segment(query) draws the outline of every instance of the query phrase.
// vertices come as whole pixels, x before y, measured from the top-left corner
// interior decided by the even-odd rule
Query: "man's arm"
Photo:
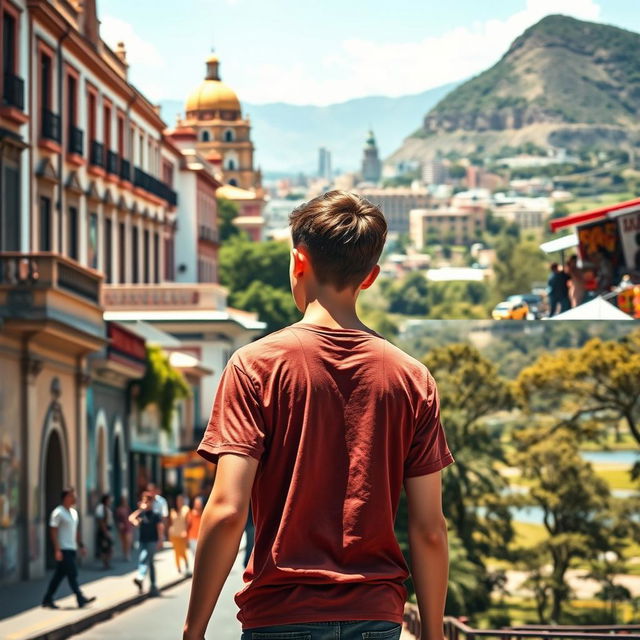
[[[162,549],[163,547],[163,543],[164,525],[161,518],[158,522],[157,525],[157,531],[158,541],[157,545],[158,549]]]
[[[50,526],[49,529],[54,551],[54,556],[56,561],[62,561],[62,555],[59,544],[58,533],[58,527]]]
[[[80,550],[80,554],[84,557],[86,554],[86,549],[84,544],[82,541],[80,533],[80,524],[78,521],[78,524],[76,528],[76,541],[77,545]]]
[[[412,573],[421,621],[421,640],[443,640],[443,620],[448,581],[448,542],[446,521],[442,512],[441,483],[441,471],[429,475],[406,478],[405,486],[408,502],[408,528]]]
[[[251,457],[234,454],[221,454],[219,458],[216,479],[210,496],[203,511],[197,547],[188,613],[184,627],[184,640],[203,640],[206,628],[220,593],[236,558],[247,518],[251,492],[259,461]]]

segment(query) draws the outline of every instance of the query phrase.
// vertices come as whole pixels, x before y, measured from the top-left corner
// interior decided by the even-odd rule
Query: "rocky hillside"
[[[422,127],[406,140],[402,147],[389,158],[389,162],[432,157],[438,151],[472,152],[480,145],[488,151],[507,145],[513,146],[530,141],[543,146],[566,147],[572,149],[596,145],[604,148],[637,143],[640,124],[640,35],[611,26],[581,21],[560,15],[546,17],[517,38],[499,62],[491,68],[452,91],[427,114]]]

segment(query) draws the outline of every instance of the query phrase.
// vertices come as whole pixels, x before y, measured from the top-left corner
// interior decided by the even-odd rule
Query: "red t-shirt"
[[[407,594],[404,583],[409,573],[394,533],[394,522],[404,478],[436,472],[453,462],[441,423],[436,385],[426,367],[376,334],[354,329],[330,329],[308,324],[296,324],[239,349],[227,364],[216,395],[211,418],[198,452],[206,459],[216,463],[219,454],[229,452],[251,456],[260,461],[252,491],[251,501],[255,523],[255,546],[243,578],[246,586],[235,596],[243,628],[318,621],[381,620],[401,623]]]

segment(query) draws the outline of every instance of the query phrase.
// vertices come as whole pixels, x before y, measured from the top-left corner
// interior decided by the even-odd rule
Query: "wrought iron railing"
[[[148,174],[141,169],[137,167],[134,170],[134,185],[147,191],[152,194],[165,200],[171,205],[177,205],[177,193],[166,184],[154,177]]]
[[[218,242],[218,229],[204,225],[199,225],[198,230],[198,238],[201,240],[211,242]]]
[[[46,108],[43,108],[42,113],[42,137],[49,140],[60,143],[61,141],[61,120],[59,115]]]
[[[82,156],[83,154],[83,150],[84,136],[83,131],[74,125],[69,125],[69,152]]]
[[[3,95],[3,103],[16,108],[22,111],[24,110],[24,80],[20,77],[10,72],[4,72]]]
[[[121,179],[126,180],[130,182],[132,178],[131,177],[131,165],[130,161],[125,159],[121,157],[120,160],[120,168],[119,175]]]
[[[104,168],[105,164],[105,160],[104,145],[96,140],[91,140],[90,159],[90,164],[97,167]]]
[[[108,173],[116,176],[119,174],[118,169],[119,162],[119,158],[118,154],[113,151],[109,150],[108,149],[106,158],[107,162],[106,163],[106,168]]]

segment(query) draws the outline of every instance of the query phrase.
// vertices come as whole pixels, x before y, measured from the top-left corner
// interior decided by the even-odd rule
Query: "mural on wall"
[[[18,570],[17,561],[19,556],[18,551],[19,475],[20,461],[17,443],[6,433],[0,428],[0,582],[14,578]]]

